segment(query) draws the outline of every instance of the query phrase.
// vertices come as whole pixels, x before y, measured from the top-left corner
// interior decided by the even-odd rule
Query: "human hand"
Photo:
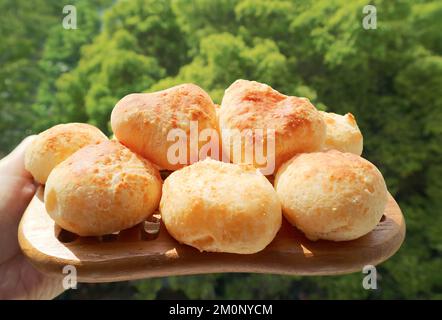
[[[33,140],[36,136],[30,136],[23,140],[19,146],[4,158],[0,160],[0,299],[51,299],[63,292],[61,277],[57,278],[46,276],[35,269],[26,259],[19,248],[17,232],[20,219],[33,196],[36,190],[36,186],[31,175],[24,169],[24,156],[26,148]]]

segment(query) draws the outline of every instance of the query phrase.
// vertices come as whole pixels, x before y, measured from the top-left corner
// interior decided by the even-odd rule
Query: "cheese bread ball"
[[[358,155],[362,155],[363,145],[363,137],[359,129],[354,116],[350,113],[343,115],[333,113],[321,112],[321,113],[324,118],[326,125],[326,137],[324,145],[324,150],[334,149],[343,152],[349,152]]]
[[[89,124],[77,123],[69,123],[67,124],[60,124],[40,133],[30,146],[27,148],[25,156],[25,167],[32,175],[38,183],[45,184],[48,177],[53,168],[72,154],[83,147],[92,144],[96,144],[108,140],[106,136],[97,128]]]
[[[332,150],[325,152],[306,153],[298,155],[283,165],[278,172],[275,181],[275,187],[281,201],[284,216],[311,240],[323,239],[337,241],[350,240],[358,238],[373,230],[379,222],[384,212],[387,201],[388,192],[382,174],[372,163],[354,154]]]
[[[116,141],[106,141],[96,145],[90,145],[78,151],[57,166],[50,174],[45,187],[44,197],[46,209],[51,218],[60,226],[65,229],[81,236],[96,236],[108,234],[134,226],[150,216],[157,208],[160,200],[162,183],[158,170],[148,161],[137,155]]]
[[[219,126],[221,131],[223,150],[230,155],[231,162],[238,163],[248,163],[260,168],[276,168],[296,154],[306,152],[321,151],[325,139],[326,129],[324,121],[318,110],[313,106],[307,98],[301,98],[282,94],[265,84],[246,80],[237,80],[226,90],[221,105],[219,113]],[[256,153],[252,153],[246,148],[251,145],[264,150],[263,159],[259,159]],[[273,174],[270,169],[265,174]],[[247,158],[248,152],[251,155]]]
[[[239,165],[221,162],[210,159],[206,159],[174,172],[165,180],[160,207],[161,216],[168,231],[179,242],[195,247],[201,251],[222,252],[245,254],[255,253],[262,250],[273,240],[281,225],[282,216],[280,203],[276,193],[269,181],[261,173],[251,166]]]
[[[111,125],[116,138],[123,144],[162,168],[169,170],[176,170],[189,164],[198,161],[200,151],[207,142],[204,138],[199,139],[199,134],[205,129],[216,134],[217,142],[216,148],[219,153],[219,142],[215,106],[208,94],[201,88],[193,84],[183,84],[165,90],[152,93],[142,93],[130,94],[121,99],[116,105],[111,114]],[[192,138],[197,140],[195,144],[191,143]],[[217,156],[208,151],[208,156]],[[182,132],[182,139],[178,138]],[[195,135],[191,138],[192,131]]]

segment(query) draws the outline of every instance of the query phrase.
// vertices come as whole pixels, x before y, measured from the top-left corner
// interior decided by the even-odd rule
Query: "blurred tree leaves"
[[[61,8],[56,0],[48,1],[41,0],[27,1],[3,0],[0,4],[0,33],[2,37],[0,44],[0,120],[0,156],[10,149],[20,139],[31,132],[32,124],[30,108],[34,100],[38,84],[45,75],[36,64],[41,55],[42,46],[48,34],[49,28],[56,23],[55,13]]]
[[[66,81],[74,77],[68,75],[64,77],[64,74],[69,72],[76,67],[80,59],[82,46],[90,43],[100,29],[101,25],[101,16],[103,9],[113,2],[110,0],[101,0],[92,2],[85,0],[71,1],[76,7],[78,29],[74,30],[65,30],[61,23],[61,8],[58,13],[59,19],[58,23],[51,27],[43,49],[42,56],[39,62],[39,66],[45,76],[39,84],[36,100],[32,105],[35,121],[33,127],[35,131],[40,131],[48,127],[61,122],[82,121],[88,121],[83,107],[74,107],[64,104],[70,96],[77,101],[82,101],[82,97],[83,93],[79,87],[74,84],[67,84]]]
[[[402,249],[391,259],[379,267],[379,290],[367,291],[362,288],[363,273],[345,276],[304,278],[267,275],[223,274],[155,279],[127,283],[137,290],[136,298],[175,297],[200,298],[370,298],[441,298],[442,286],[442,203],[442,66],[441,1],[376,0],[378,27],[372,31],[362,27],[364,1],[326,0],[131,0],[70,1],[77,7],[79,29],[63,30],[61,23],[61,5],[56,1],[2,0],[0,6],[2,43],[0,41],[0,150],[6,152],[24,135],[44,129],[58,122],[87,121],[109,133],[109,115],[116,102],[128,93],[160,90],[184,82],[194,82],[209,92],[215,102],[221,101],[225,88],[240,77],[267,83],[283,93],[309,97],[318,108],[340,113],[353,112],[364,135],[364,156],[378,166],[384,175],[390,191],[399,202],[406,217],[407,237]]]

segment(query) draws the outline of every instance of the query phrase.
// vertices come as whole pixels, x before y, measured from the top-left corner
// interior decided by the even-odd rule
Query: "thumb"
[[[5,176],[13,176],[27,178],[31,179],[32,178],[29,172],[25,168],[24,162],[25,154],[26,150],[30,144],[32,144],[36,137],[36,135],[32,135],[25,138],[12,152],[2,159],[0,161],[0,175]]]
[[[17,230],[20,219],[29,202],[33,197],[36,188],[33,182],[32,176],[25,170],[24,163],[24,156],[26,148],[33,141],[34,137],[28,137],[21,143],[7,156],[0,161],[0,179],[2,183],[0,185],[0,244],[1,248],[0,253],[0,264],[18,251],[17,234]]]

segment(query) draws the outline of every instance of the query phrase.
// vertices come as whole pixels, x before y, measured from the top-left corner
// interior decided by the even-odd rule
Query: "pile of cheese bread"
[[[282,94],[267,85],[253,81],[237,80],[226,90],[220,106],[214,104],[206,92],[194,84],[183,84],[159,92],[129,94],[117,103],[111,115],[111,125],[114,137],[110,140],[97,128],[89,124],[71,123],[57,125],[39,134],[26,153],[25,166],[38,183],[45,184],[44,197],[46,209],[51,218],[61,227],[80,236],[96,236],[109,234],[138,225],[158,210],[168,233],[178,241],[204,251],[249,254],[262,250],[275,238],[284,217],[311,240],[321,239],[339,241],[357,239],[373,230],[382,217],[387,201],[388,192],[382,174],[373,164],[361,157],[363,138],[352,114],[340,115],[318,111],[308,99]],[[207,129],[219,133],[220,139],[211,144],[222,151],[210,153],[206,158],[199,157],[202,148],[207,148],[204,139],[196,140],[195,149],[187,139],[182,147],[187,151],[184,163],[170,162],[170,150],[176,142],[167,137],[176,128],[188,134],[196,121],[198,134]],[[275,147],[265,155],[274,162],[274,171],[271,179],[263,174],[256,158],[221,158],[221,154],[231,154],[233,150],[245,151],[248,139],[266,145],[272,143]],[[159,170],[173,171],[163,182]],[[226,140],[245,131],[250,133],[240,139]],[[274,133],[271,137],[259,132],[269,129]]]

